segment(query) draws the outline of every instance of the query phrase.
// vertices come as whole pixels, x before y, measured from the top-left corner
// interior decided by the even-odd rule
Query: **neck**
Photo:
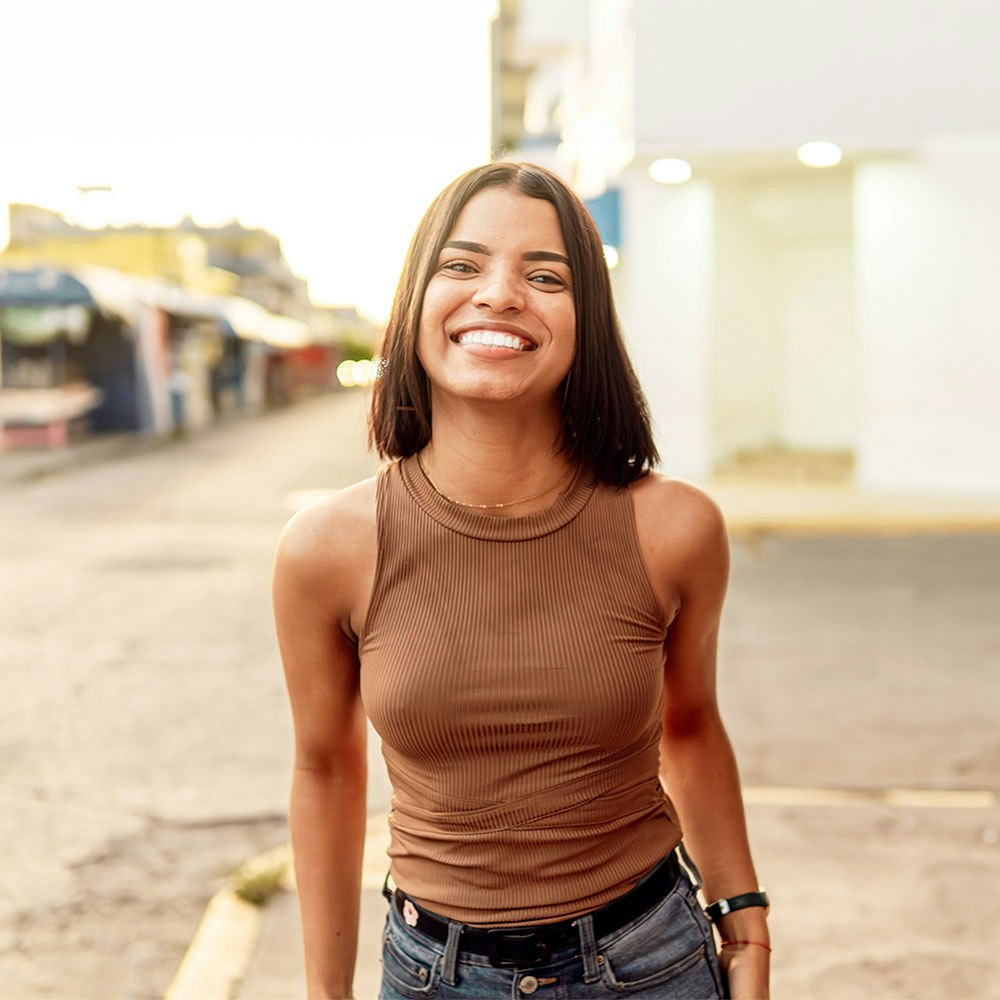
[[[513,412],[510,405],[463,407],[460,415],[449,405],[439,406],[435,400],[432,421],[432,439],[420,455],[422,466],[435,486],[450,499],[465,505],[487,506],[503,517],[506,511],[493,505],[514,505],[510,516],[522,515],[549,506],[558,495],[567,488],[576,467],[561,452],[561,420],[558,412],[541,413],[534,407],[530,413]]]

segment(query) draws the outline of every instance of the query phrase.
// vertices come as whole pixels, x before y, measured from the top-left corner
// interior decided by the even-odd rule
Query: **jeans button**
[[[539,984],[537,978],[531,975],[529,975],[522,978],[519,985],[520,992],[525,995],[531,995],[537,991]]]

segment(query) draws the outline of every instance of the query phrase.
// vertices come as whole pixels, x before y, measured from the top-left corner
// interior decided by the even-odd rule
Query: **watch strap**
[[[762,888],[757,891],[742,894],[716,901],[706,907],[705,912],[712,922],[717,924],[723,917],[730,913],[741,909],[753,907],[769,907],[769,898]]]

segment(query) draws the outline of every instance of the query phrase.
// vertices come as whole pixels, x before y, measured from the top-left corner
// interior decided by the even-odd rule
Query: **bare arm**
[[[711,901],[754,890],[759,886],[750,853],[737,764],[718,709],[716,686],[717,638],[728,578],[728,543],[722,516],[710,500],[691,486],[661,481],[651,483],[644,507],[647,517],[639,522],[656,536],[647,543],[647,555],[654,584],[666,609],[674,614],[666,650],[661,776],[679,812],[686,845],[702,873],[706,898]],[[756,945],[723,949],[722,959],[733,998],[768,997],[769,952]],[[769,944],[765,910],[753,907],[726,916],[719,928],[726,940]]]
[[[290,806],[290,823],[304,939],[307,987],[310,1000],[351,997],[357,947],[361,870],[366,810],[366,724],[359,691],[359,670],[351,620],[366,581],[357,549],[365,533],[344,531],[334,510],[305,511],[290,522],[279,543],[274,569],[273,598],[276,629],[294,721],[295,757]]]

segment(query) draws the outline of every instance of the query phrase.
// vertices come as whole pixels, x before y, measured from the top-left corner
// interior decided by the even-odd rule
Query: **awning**
[[[0,307],[52,306],[59,305],[78,305],[91,306],[95,304],[89,289],[70,272],[49,268],[0,270]]]
[[[241,339],[258,341],[274,347],[291,349],[305,346],[312,342],[311,332],[307,324],[295,319],[273,313],[251,300],[234,296],[216,298],[217,307],[221,316]]]
[[[306,346],[315,340],[309,326],[300,320],[273,313],[251,300],[235,296],[218,296],[191,291],[158,278],[133,275],[107,268],[85,265],[69,271],[44,268],[29,270],[0,270],[0,319],[5,308],[28,310],[14,315],[12,322],[29,337],[40,337],[43,330],[67,331],[66,322],[76,331],[81,317],[57,310],[102,309],[134,322],[139,306],[152,306],[178,316],[216,320],[225,332],[279,349],[291,349]]]
[[[79,342],[85,339],[90,327],[92,311],[97,307],[88,288],[70,273],[48,268],[0,270],[0,331],[7,342],[24,346],[40,346],[64,334],[70,341]]]

